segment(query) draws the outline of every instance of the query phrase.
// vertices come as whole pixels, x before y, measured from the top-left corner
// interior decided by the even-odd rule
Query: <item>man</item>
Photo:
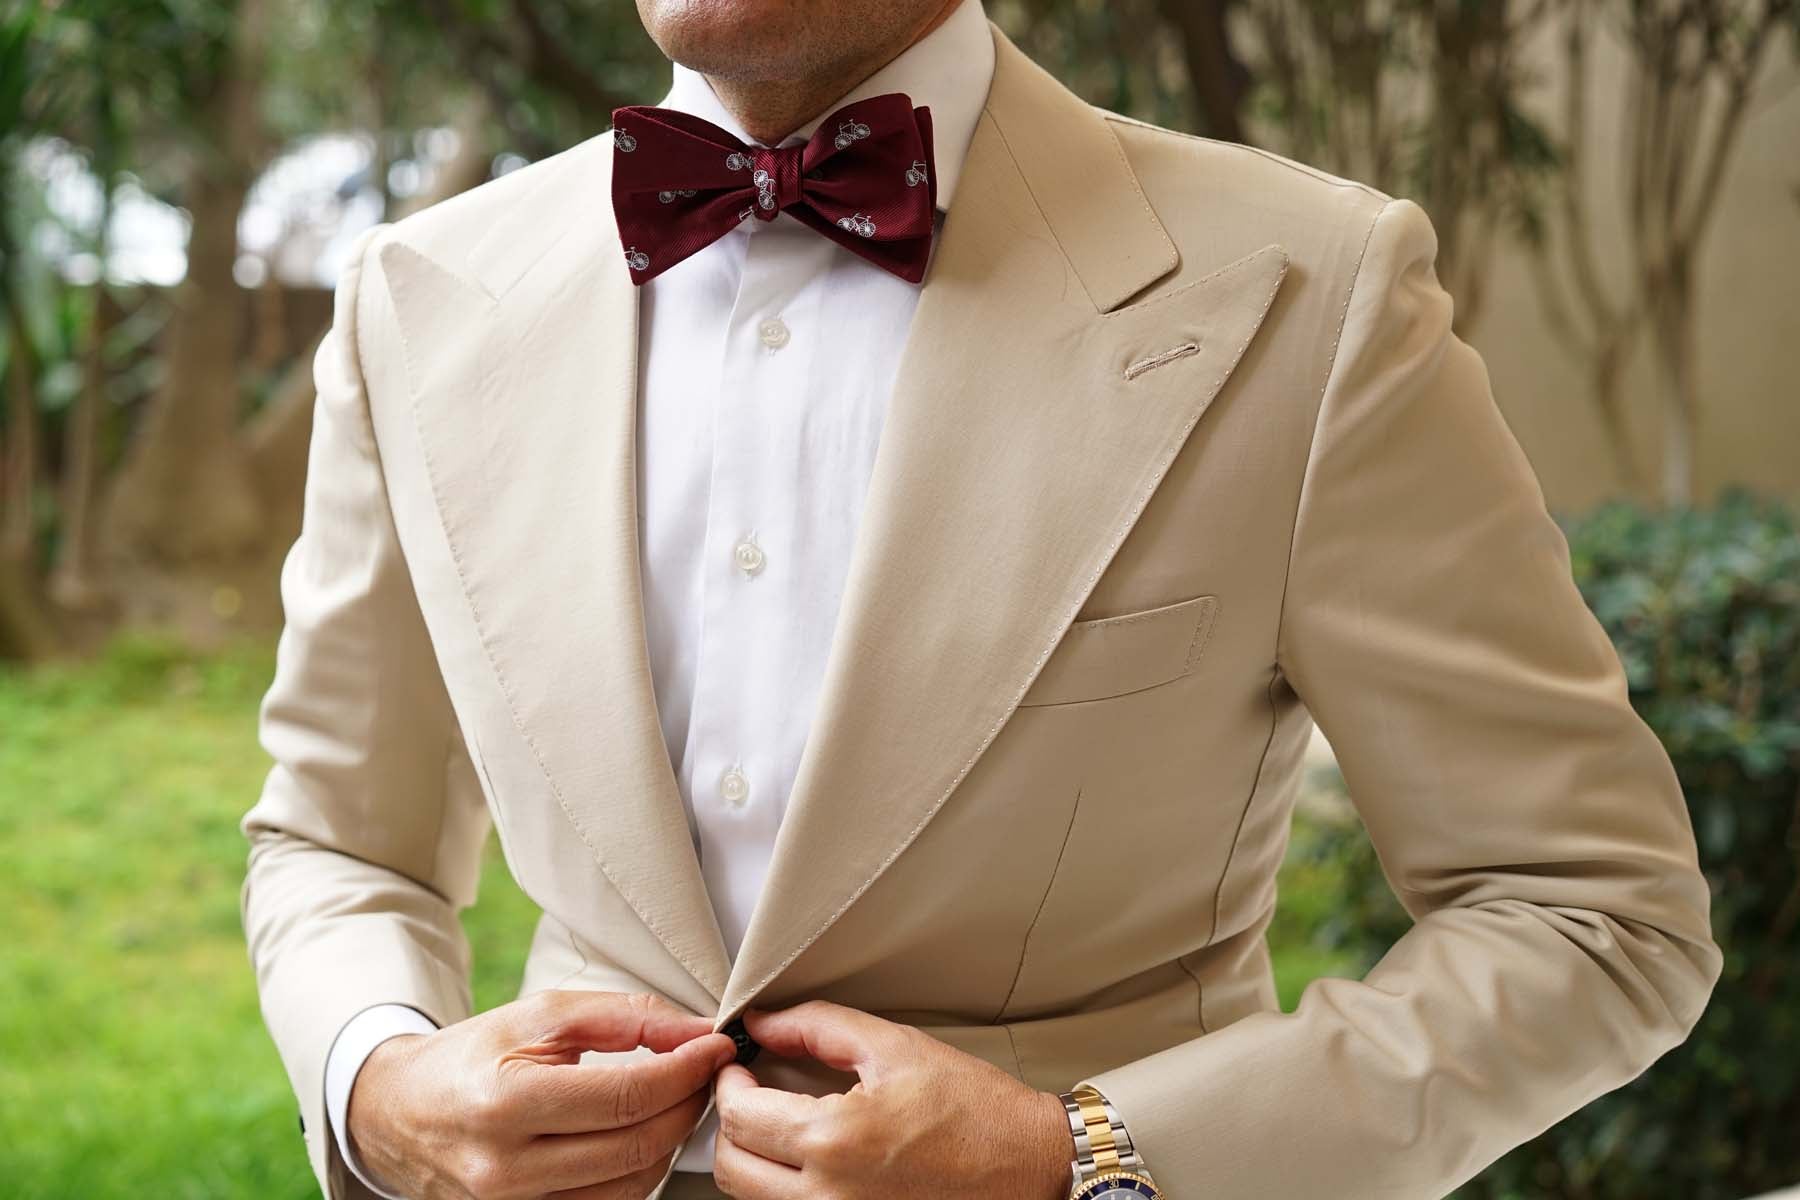
[[[261,727],[275,766],[244,827],[253,845],[243,908],[266,1016],[298,1093],[312,1163],[328,1195],[645,1197],[1432,1197],[1646,1066],[1688,1034],[1721,968],[1684,804],[1667,758],[1628,705],[1618,659],[1570,582],[1566,548],[1434,274],[1435,234],[1417,205],[1253,149],[1174,134],[1084,105],[989,26],[977,0],[639,0],[649,32],[678,65],[663,106],[620,109],[609,132],[363,237],[338,289],[333,329],[322,348],[304,527],[282,573],[288,622]],[[1412,928],[1363,980],[1317,980],[1289,1015],[1278,1010],[1263,937],[1312,719],[1326,731]],[[461,928],[490,816],[518,881],[543,910],[518,1002],[471,1017]]]

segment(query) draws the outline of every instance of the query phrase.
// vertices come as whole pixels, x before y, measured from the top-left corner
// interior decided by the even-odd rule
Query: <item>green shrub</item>
[[[1790,508],[1735,491],[1712,507],[1659,513],[1617,503],[1565,522],[1576,582],[1616,645],[1628,674],[1632,702],[1668,748],[1686,795],[1704,870],[1712,883],[1713,927],[1727,959],[1708,1008],[1688,1040],[1627,1086],[1608,1094],[1501,1159],[1458,1194],[1468,1200],[1564,1197],[1573,1200],[1738,1200],[1800,1181],[1800,529]],[[1345,919],[1319,928],[1318,935],[1372,963],[1407,925],[1359,828],[1316,822],[1295,842],[1298,854],[1337,861]]]

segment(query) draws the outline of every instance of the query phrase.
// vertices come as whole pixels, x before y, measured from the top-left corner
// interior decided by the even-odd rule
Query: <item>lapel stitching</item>
[[[536,727],[522,715],[526,710],[510,670],[504,669],[493,622],[481,601],[485,591],[467,562],[468,539],[478,534],[450,518],[462,511],[467,488],[455,498],[446,493],[447,481],[459,479],[480,457],[473,452],[448,465],[438,456],[439,436],[426,427],[429,405],[420,402],[420,389],[430,377],[431,364],[414,340],[415,323],[404,319],[395,322],[411,391],[409,410],[438,520],[486,665],[503,699],[508,719],[530,753],[557,806],[601,874],[688,975],[716,1000],[725,977],[694,953],[689,931],[671,929],[665,914],[684,913],[664,894],[651,895],[622,873],[588,826],[596,820],[571,798],[560,768],[546,751]],[[465,314],[473,304],[494,338],[511,318],[485,277],[480,285],[446,267],[410,243],[396,240],[381,248],[381,260],[397,309],[410,315],[429,310],[440,299],[425,280],[448,279],[462,296]],[[591,403],[629,405],[629,412],[608,419],[624,420],[633,437],[624,450],[634,473],[639,292],[633,287],[619,308],[620,324],[606,331],[633,349],[618,356],[619,371],[599,384],[617,399],[596,394]],[[476,349],[472,358],[448,368],[467,375],[471,405],[489,401],[494,388],[502,386],[489,350]],[[635,517],[614,567],[626,573],[642,607]],[[496,290],[504,295],[531,272],[507,269],[508,281]],[[625,500],[635,515],[636,481],[622,478]],[[670,770],[665,746],[655,769],[659,775]],[[560,243],[569,230],[565,227],[546,240]],[[515,342],[506,353],[520,355],[524,348]],[[545,260],[534,254],[526,268]],[[653,693],[648,718],[655,721]],[[589,280],[580,287],[604,287]],[[507,260],[492,259],[490,270]],[[529,486],[520,479],[509,486]]]

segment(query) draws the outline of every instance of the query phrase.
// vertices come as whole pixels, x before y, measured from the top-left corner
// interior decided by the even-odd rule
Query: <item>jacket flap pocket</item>
[[[1209,638],[1217,606],[1217,596],[1205,595],[1146,610],[1072,623],[1021,701],[1021,706],[1040,706],[1106,698],[1146,689],[1184,676],[1192,670]]]

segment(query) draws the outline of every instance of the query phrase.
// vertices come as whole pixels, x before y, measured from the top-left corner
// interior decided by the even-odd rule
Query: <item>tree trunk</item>
[[[1663,402],[1662,500],[1670,507],[1690,505],[1695,498],[1698,403],[1691,289],[1684,272],[1678,268],[1672,272],[1656,305],[1657,354],[1661,370],[1660,390]]]
[[[105,591],[95,573],[93,510],[96,490],[107,371],[104,348],[117,319],[112,299],[106,290],[104,257],[100,278],[95,287],[95,301],[84,354],[82,386],[72,404],[65,427],[63,468],[61,480],[61,525],[56,562],[51,575],[49,593],[59,607],[84,612],[99,610],[105,603]]]
[[[1233,0],[1160,0],[1159,8],[1164,20],[1173,25],[1180,39],[1188,76],[1204,135],[1238,143],[1245,140],[1242,118],[1243,101],[1250,82],[1249,72],[1237,58],[1227,29],[1227,16]]]
[[[6,326],[12,348],[7,370],[10,411],[4,457],[0,462],[0,555],[23,562],[31,561],[35,547],[35,493],[37,482],[38,439],[37,358],[18,298],[8,279],[0,299],[6,310]]]
[[[1635,497],[1645,497],[1645,479],[1633,447],[1623,399],[1623,374],[1630,345],[1629,341],[1615,338],[1608,341],[1594,355],[1590,377],[1590,390],[1606,433],[1615,471],[1621,485],[1628,494]]]
[[[54,625],[38,600],[29,572],[6,556],[0,556],[0,661],[38,662],[54,657],[62,648],[62,641]]]
[[[52,656],[60,647],[60,637],[38,595],[34,492],[37,473],[36,429],[37,425],[36,358],[19,308],[9,283],[0,294],[0,304],[5,306],[12,351],[7,370],[10,415],[0,456],[0,577],[0,658],[33,661]]]
[[[227,173],[198,175],[189,187],[187,206],[193,217],[186,278],[176,294],[176,310],[164,334],[167,366],[164,380],[132,443],[108,500],[108,547],[129,558],[171,564],[234,557],[254,547],[262,528],[261,512],[237,430],[241,400],[237,372],[245,294],[235,281],[236,227],[249,181],[234,169]]]
[[[196,164],[183,199],[191,217],[187,275],[177,294],[176,309],[164,334],[167,368],[163,382],[129,448],[106,504],[105,535],[109,557],[131,562],[169,565],[231,559],[255,550],[263,530],[262,513],[238,429],[241,404],[238,370],[247,297],[236,281],[237,221],[265,148],[258,114],[268,6],[265,0],[238,0],[227,56],[200,110]]]

